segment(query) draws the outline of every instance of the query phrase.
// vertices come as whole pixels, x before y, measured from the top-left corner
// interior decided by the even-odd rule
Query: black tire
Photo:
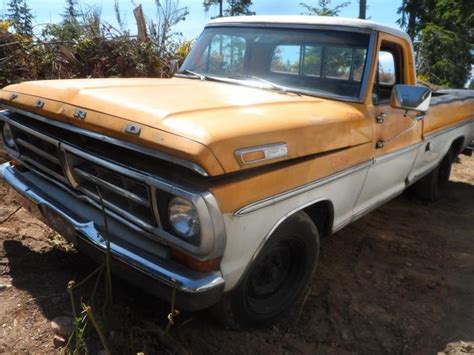
[[[285,312],[303,293],[316,267],[319,256],[319,235],[316,226],[305,212],[299,212],[291,216],[276,229],[259,253],[236,287],[231,291],[225,294],[222,300],[211,309],[211,313],[216,320],[228,327],[235,329],[251,325],[258,326],[269,324]]]
[[[433,171],[418,181],[412,186],[412,190],[415,195],[421,199],[432,202],[439,200],[444,195],[450,177],[452,164],[454,156],[452,148],[450,149],[441,162]]]

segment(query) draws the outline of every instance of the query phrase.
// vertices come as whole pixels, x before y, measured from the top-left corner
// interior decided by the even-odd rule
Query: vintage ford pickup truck
[[[170,79],[88,79],[27,82],[6,87],[0,93],[3,142],[13,161],[2,165],[0,177],[40,212],[43,219],[84,252],[101,259],[108,237],[116,274],[168,301],[174,288],[178,307],[190,310],[210,308],[229,325],[265,324],[279,316],[302,295],[318,263],[320,236],[329,235],[409,188],[418,196],[432,201],[440,197],[449,178],[452,160],[474,140],[474,91],[465,90],[432,91],[417,84],[411,39],[401,31],[367,21],[339,18],[295,16],[218,18],[208,24],[178,72]],[[104,236],[102,206],[108,218],[108,236]]]

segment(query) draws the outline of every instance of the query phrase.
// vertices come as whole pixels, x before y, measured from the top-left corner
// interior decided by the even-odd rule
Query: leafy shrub
[[[145,41],[139,40],[137,36],[132,36],[128,30],[117,29],[101,20],[99,8],[91,8],[74,18],[68,17],[60,23],[47,25],[40,35],[25,36],[14,32],[14,26],[8,21],[0,22],[0,86],[28,80],[99,77],[167,77],[170,60],[177,59],[182,62],[190,49],[192,42],[180,40],[180,36],[172,31],[169,20],[158,19],[156,25],[152,20],[148,24],[149,38]],[[179,2],[170,0],[163,4],[157,3],[164,16],[175,16],[170,23],[175,24],[184,19],[188,9],[179,7]],[[166,29],[160,24],[167,24]]]

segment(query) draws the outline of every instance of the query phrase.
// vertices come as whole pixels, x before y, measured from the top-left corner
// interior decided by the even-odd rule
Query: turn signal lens
[[[10,161],[10,166],[11,166],[16,169],[23,172],[23,171],[27,171],[27,167],[26,169],[21,163],[16,160],[14,160],[14,159]]]
[[[220,258],[209,260],[202,261],[194,258],[178,250],[171,249],[171,257],[181,264],[186,266],[193,270],[205,273],[213,271],[218,269],[221,259]]]
[[[241,149],[237,150],[235,153],[241,163],[246,164],[253,163],[261,161],[274,159],[282,157],[286,157],[288,154],[288,148],[286,143],[277,143],[268,145]]]
[[[247,152],[242,154],[241,158],[243,162],[250,162],[257,161],[265,159],[265,154],[263,150],[258,150],[260,151],[255,151]]]

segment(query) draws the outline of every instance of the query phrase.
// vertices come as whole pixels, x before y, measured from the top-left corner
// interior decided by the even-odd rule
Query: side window
[[[379,83],[386,85],[393,85],[396,83],[395,62],[394,56],[391,52],[385,51],[380,51],[378,61],[378,69]]]
[[[273,72],[289,74],[299,74],[300,61],[301,51],[301,46],[297,45],[282,45],[275,47],[273,52],[270,70]]]
[[[398,83],[403,83],[402,69],[403,67],[403,49],[397,44],[385,41],[382,41],[381,48],[378,55],[378,66],[372,95],[374,104],[385,104],[389,102],[391,95],[393,86]]]
[[[320,77],[321,73],[322,55],[322,46],[303,46],[303,74],[306,75]]]
[[[235,36],[223,35],[220,34],[213,37],[208,49],[207,73],[210,74],[227,76],[243,74],[243,70],[246,50],[246,42],[244,38]]]

